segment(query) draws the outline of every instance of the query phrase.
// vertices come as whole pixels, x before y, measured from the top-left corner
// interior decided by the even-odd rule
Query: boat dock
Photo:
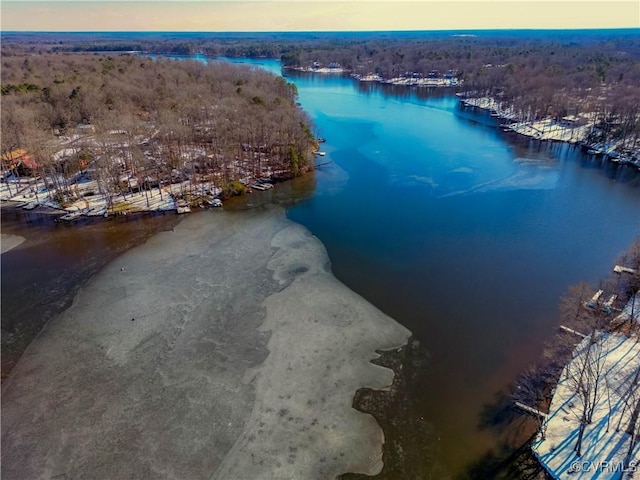
[[[617,294],[611,294],[611,295],[607,301],[603,304],[602,310],[606,312],[607,313],[611,313],[613,306],[613,304],[617,298]]]
[[[253,189],[264,191],[273,188],[273,184],[265,182],[261,183],[256,183],[249,186]]]
[[[545,419],[548,417],[548,414],[529,406],[517,401],[514,402],[514,403],[516,407],[528,413],[542,418]]]
[[[618,265],[615,265],[614,269],[612,270],[616,273],[622,273],[637,274],[638,270]]]
[[[603,293],[604,293],[602,289],[599,289],[593,296],[589,301],[585,303],[585,307],[586,306],[590,308],[594,308],[597,304],[599,300]]]
[[[563,325],[560,325],[559,328],[564,331],[581,337],[584,338],[588,337],[586,336],[588,335],[582,334],[582,333],[570,328]]]

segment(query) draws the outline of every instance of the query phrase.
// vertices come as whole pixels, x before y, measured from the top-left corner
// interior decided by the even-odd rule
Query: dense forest
[[[595,125],[586,141],[589,145],[609,143],[609,147],[636,148],[640,137],[640,36],[621,32],[616,33],[562,32],[553,35],[502,33],[494,35],[460,35],[415,37],[410,35],[394,37],[312,41],[284,46],[281,57],[285,65],[298,66],[339,64],[354,75],[374,74],[382,80],[403,77],[433,77],[454,76],[458,81],[458,90],[468,96],[490,98],[498,113],[506,113],[509,121],[532,122],[547,118],[560,123],[565,117],[580,118],[578,122]]]
[[[54,192],[58,203],[65,204],[73,197],[72,178],[79,170],[88,171],[99,184],[100,193],[123,194],[135,184],[139,188],[180,182],[188,178],[192,186],[206,183],[210,190],[220,190],[228,194],[243,188],[238,181],[262,178],[288,178],[313,169],[312,152],[315,143],[309,120],[296,103],[297,92],[294,85],[264,71],[225,63],[205,64],[199,62],[149,58],[132,55],[55,54],[2,56],[2,151],[4,163],[12,163],[12,151],[16,157],[28,155],[29,161],[20,163],[30,167],[33,174],[46,178],[45,187]],[[18,162],[9,165],[17,176]]]
[[[498,103],[502,111],[511,111],[520,121],[534,121],[545,117],[560,121],[563,117],[580,115],[599,126],[588,142],[611,142],[621,138],[634,147],[640,135],[640,38],[637,29],[623,30],[511,31],[461,32],[361,32],[305,33],[140,33],[68,34],[64,35],[28,34],[3,36],[2,57],[26,50],[34,52],[140,51],[154,53],[221,55],[233,57],[268,57],[281,59],[285,66],[305,68],[314,65],[339,65],[353,75],[377,74],[381,80],[409,76],[417,77],[455,75],[459,90],[473,97],[490,97]]]
[[[90,163],[107,190],[118,193],[122,183],[116,180],[123,170],[145,183],[177,180],[185,176],[210,183],[212,187],[239,190],[238,178],[291,177],[312,168],[312,150],[316,148],[308,119],[296,105],[296,88],[279,77],[226,64],[207,65],[190,61],[151,60],[142,54],[158,54],[280,58],[286,67],[339,66],[348,73],[381,79],[455,76],[454,88],[462,97],[478,99],[473,105],[484,105],[509,124],[528,122],[520,131],[539,137],[533,122],[552,122],[541,127],[569,128],[572,140],[575,128],[582,127],[584,147],[640,166],[640,37],[635,30],[524,32],[512,31],[476,32],[236,33],[104,33],[86,34],[2,33],[2,152],[4,156],[21,148],[35,156],[40,173],[57,180],[53,173],[69,175],[81,164]],[[69,194],[65,185],[55,185],[56,189]],[[121,132],[117,141],[112,132]]]
[[[3,34],[2,57],[15,53],[73,52],[136,51],[190,55],[196,53],[212,56],[280,58],[288,66],[304,66],[317,62],[325,64],[338,63],[353,73],[377,73],[384,77],[392,77],[408,72],[421,73],[455,71],[468,82],[488,85],[497,83],[517,72],[522,79],[534,76],[554,77],[567,87],[587,88],[605,82],[634,86],[640,85],[640,38],[636,30],[612,30],[608,31],[559,31],[549,32],[523,31],[495,31],[467,33],[457,32],[409,32],[257,33],[253,34],[229,33],[156,33],[50,34]],[[506,68],[490,75],[487,70],[493,67]]]

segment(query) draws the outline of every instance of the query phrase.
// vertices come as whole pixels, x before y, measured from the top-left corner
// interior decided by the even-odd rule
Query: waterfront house
[[[2,170],[12,170],[17,171],[18,174],[22,176],[30,176],[38,167],[37,162],[31,157],[25,149],[15,149],[2,155]]]

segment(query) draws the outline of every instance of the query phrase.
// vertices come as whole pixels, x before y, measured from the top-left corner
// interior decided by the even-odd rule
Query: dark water
[[[267,200],[285,201],[292,196],[297,200],[288,205],[288,217],[305,226],[326,245],[336,277],[408,328],[429,354],[428,364],[411,380],[410,397],[409,415],[416,418],[414,429],[429,425],[440,453],[438,460],[455,477],[477,469],[509,433],[497,434],[489,414],[520,370],[537,358],[543,342],[555,330],[557,301],[568,285],[584,280],[595,283],[611,269],[613,260],[640,232],[640,175],[628,168],[602,164],[563,144],[542,144],[504,135],[491,125],[492,119],[459,110],[456,98],[444,92],[360,84],[349,78],[288,73],[288,80],[296,83],[303,108],[312,116],[318,135],[328,139],[320,148],[328,153],[317,161],[333,162],[318,169],[314,176],[279,185],[277,189],[236,202],[251,206]],[[7,339],[18,342],[9,335],[31,320],[20,315],[36,291],[52,289],[30,315],[39,322],[63,308],[81,283],[117,254],[178,218],[149,217],[141,222],[99,223],[81,229],[37,221],[24,234],[25,218],[10,219],[3,213],[3,232],[28,236],[26,244],[2,256],[3,371]],[[250,62],[280,75],[280,64],[272,60]],[[473,478],[493,478],[482,473]]]
[[[564,144],[539,143],[507,136],[491,125],[491,119],[459,110],[456,98],[444,92],[360,84],[349,78],[287,72],[288,80],[296,83],[303,108],[311,115],[320,136],[328,139],[320,148],[328,153],[318,161],[333,161],[316,172],[316,195],[288,209],[288,217],[310,229],[327,246],[335,276],[411,330],[429,353],[429,364],[412,388],[414,413],[435,425],[443,463],[454,476],[462,473],[497,444],[498,438],[492,429],[481,426],[490,408],[523,368],[537,358],[543,341],[556,327],[558,299],[569,285],[584,280],[596,284],[610,269],[615,258],[640,232],[640,175],[632,169],[599,163]],[[261,65],[279,74],[278,62],[261,61]]]
[[[20,235],[27,239],[19,247],[2,254],[1,261],[2,327],[2,379],[8,375],[24,350],[47,322],[70,305],[78,289],[90,278],[109,262],[128,249],[143,242],[159,230],[172,228],[178,221],[178,215],[145,215],[103,219],[84,219],[68,223],[55,223],[53,215],[47,213],[27,212],[10,208],[2,208],[2,233]]]

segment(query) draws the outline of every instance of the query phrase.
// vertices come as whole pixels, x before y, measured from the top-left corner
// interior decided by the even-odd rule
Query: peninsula
[[[30,210],[42,205],[62,210],[64,220],[76,218],[80,215],[103,216],[149,210],[188,210],[190,206],[219,206],[225,198],[243,193],[252,187],[263,189],[270,187],[272,182],[295,177],[313,169],[313,152],[317,147],[308,118],[296,104],[296,86],[267,72],[231,64],[204,64],[194,61],[147,58],[134,55],[94,56],[83,54],[53,54],[34,56],[14,50],[8,56],[3,49],[2,90],[2,182],[0,186],[0,199],[15,201]]]

